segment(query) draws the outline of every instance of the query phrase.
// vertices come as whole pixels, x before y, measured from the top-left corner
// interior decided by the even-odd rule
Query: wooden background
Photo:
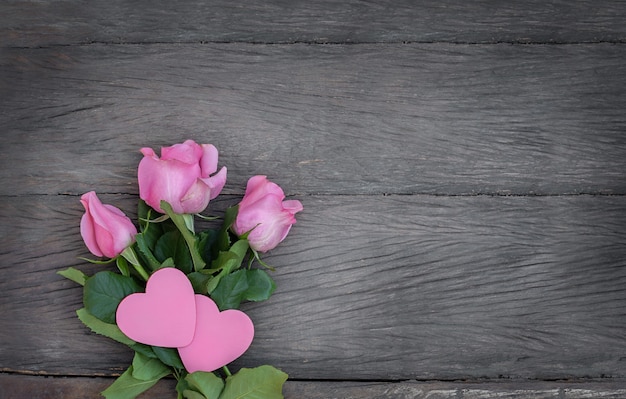
[[[73,313],[81,304],[81,288],[54,273],[71,265],[90,273],[101,268],[76,259],[89,255],[79,235],[80,194],[93,190],[134,217],[137,197],[136,168],[143,145],[155,148],[189,139],[216,145],[229,172],[228,186],[207,212],[216,214],[241,197],[248,177],[265,173],[305,206],[287,240],[265,259],[276,267],[277,291],[269,302],[245,305],[258,330],[252,347],[233,368],[271,364],[289,373],[286,398],[626,398],[626,1],[356,1],[233,1],[10,0],[0,3],[0,383],[0,398],[94,398],[129,364],[132,354],[123,346],[88,332]],[[173,381],[163,381],[147,397],[174,397]]]

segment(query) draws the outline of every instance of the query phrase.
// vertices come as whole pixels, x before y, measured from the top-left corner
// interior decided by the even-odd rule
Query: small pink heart
[[[216,304],[209,298],[203,295],[195,295],[197,316],[194,340],[188,345],[177,349],[185,367],[190,374],[196,371],[211,372],[234,361],[248,349],[252,342],[254,334],[254,327],[250,318],[244,313],[238,310],[231,309],[220,312]]]
[[[145,293],[138,293],[132,294],[123,299],[116,310],[116,323],[125,335],[138,342],[150,345],[173,348],[188,345],[193,339],[196,322],[196,305],[193,288],[189,280],[183,272],[175,268],[167,267],[154,272],[147,281]]]

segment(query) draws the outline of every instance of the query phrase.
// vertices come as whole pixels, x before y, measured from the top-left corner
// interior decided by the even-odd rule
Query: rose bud
[[[296,200],[283,201],[285,197],[283,190],[276,184],[267,180],[266,176],[254,176],[248,180],[245,194],[239,205],[238,213],[232,229],[239,236],[249,232],[248,239],[251,248],[260,252],[266,252],[276,247],[287,235],[292,225],[296,222],[295,214],[303,209],[302,203]]]
[[[188,140],[184,143],[162,148],[160,159],[151,148],[142,148],[141,151],[144,157],[139,163],[138,172],[138,178],[140,198],[157,211],[164,213],[160,206],[162,199],[170,204],[174,212],[180,214],[194,214],[202,212],[208,205],[209,201],[217,196],[221,191],[225,183],[227,171],[224,166],[216,175],[210,176],[217,171],[218,152],[214,145],[206,144],[199,145],[192,140]]]
[[[101,203],[95,192],[91,191],[82,195],[80,202],[81,202],[85,209],[85,214],[81,217],[80,228],[81,235],[89,251],[97,256],[102,257],[115,258],[126,248],[134,242],[137,229],[128,217],[119,209],[111,205]]]

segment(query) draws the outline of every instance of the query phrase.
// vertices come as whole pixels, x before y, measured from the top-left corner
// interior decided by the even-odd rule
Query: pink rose
[[[296,200],[282,201],[285,197],[283,190],[276,184],[267,180],[266,176],[254,176],[248,181],[244,197],[240,203],[237,217],[232,227],[234,232],[240,236],[249,231],[248,239],[251,248],[260,252],[266,252],[276,247],[287,235],[292,225],[296,222],[295,214],[303,209],[302,203]]]
[[[161,159],[155,153],[151,148],[141,148],[144,157],[138,166],[138,177],[140,196],[146,203],[159,212],[164,213],[159,204],[163,199],[172,206],[174,212],[180,214],[193,214],[202,212],[208,205],[209,201],[217,196],[221,191],[225,183],[227,170],[224,166],[216,175],[209,176],[217,171],[218,152],[214,145],[206,144],[199,145],[192,140],[188,140],[183,143],[161,148]]]
[[[129,218],[120,210],[112,205],[102,204],[95,192],[91,191],[83,195],[80,200],[86,211],[81,220],[80,227],[80,231],[87,248],[95,255],[100,257],[105,256],[111,258],[117,257],[123,250],[134,242],[137,230]]]

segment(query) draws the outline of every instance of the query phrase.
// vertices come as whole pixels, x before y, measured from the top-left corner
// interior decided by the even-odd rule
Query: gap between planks
[[[509,381],[504,382],[484,381],[398,381],[394,382],[380,381],[332,381],[288,380],[283,391],[286,399],[358,398],[401,399],[464,399],[492,398],[523,399],[529,398],[572,399],[594,398],[599,399],[618,399],[626,396],[626,384],[623,380],[595,381]],[[106,388],[113,380],[112,378],[92,377],[39,377],[0,373],[0,395],[4,399],[20,399],[26,396],[33,398],[50,399],[61,397],[65,399],[78,399],[99,398],[99,392]],[[161,381],[138,398],[159,397],[171,397],[175,391],[175,381],[170,378]]]

